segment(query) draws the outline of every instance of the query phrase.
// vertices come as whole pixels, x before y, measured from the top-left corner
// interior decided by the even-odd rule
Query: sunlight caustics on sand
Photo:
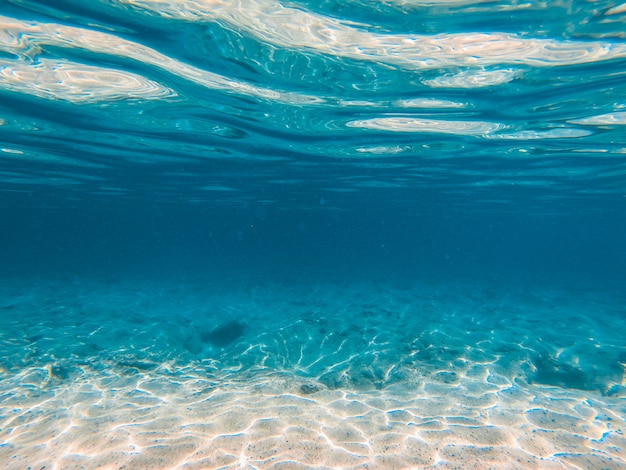
[[[566,300],[566,293],[546,292],[521,303],[516,295],[506,298],[485,292],[468,295],[448,288],[427,296],[425,290],[378,290],[356,286],[340,293],[331,286],[317,286],[327,294],[324,299],[296,288],[259,291],[237,298],[231,293],[207,297],[181,287],[74,285],[75,292],[40,286],[35,294],[3,289],[3,310],[22,313],[3,318],[1,344],[11,352],[3,364],[0,458],[14,468],[28,466],[159,468],[365,468],[457,468],[471,461],[475,468],[624,468],[624,359],[613,317],[601,299]],[[551,316],[559,327],[547,332],[541,325]],[[227,313],[240,319],[236,325],[219,319]],[[174,316],[166,312],[179,302],[185,307]],[[223,324],[221,343],[210,333]],[[51,310],[39,301],[58,297]],[[594,318],[596,311],[605,311],[606,323]],[[388,317],[395,315],[397,326],[388,326]],[[102,319],[108,315],[117,316],[112,324]],[[582,330],[593,336],[583,341]],[[514,310],[520,315],[504,318]]]

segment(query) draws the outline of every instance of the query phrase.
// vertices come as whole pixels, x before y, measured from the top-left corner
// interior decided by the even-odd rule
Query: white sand
[[[481,380],[463,377],[458,385],[441,385],[436,396],[422,390],[412,394],[389,391],[351,392],[325,390],[306,396],[299,392],[300,381],[282,375],[257,377],[245,385],[225,383],[218,387],[190,371],[180,371],[178,376],[103,377],[86,370],[82,379],[64,385],[36,387],[20,398],[3,395],[0,458],[10,468],[278,468],[449,468],[625,468],[624,404],[587,392],[522,385],[494,387]]]
[[[460,311],[478,312],[480,303],[461,296],[446,305],[430,299],[431,309],[462,320],[456,325],[448,318],[427,328],[422,317],[416,341],[404,344],[400,332],[412,326],[409,310],[399,311],[406,301],[397,291],[383,304],[380,292],[360,301],[362,321],[374,311],[360,330],[346,313],[352,302],[329,300],[324,309],[339,311],[339,316],[320,326],[302,313],[312,308],[305,300],[297,321],[287,321],[294,310],[288,303],[255,301],[264,308],[249,308],[248,324],[271,304],[275,309],[273,323],[266,319],[266,331],[255,330],[212,358],[203,358],[204,349],[195,356],[168,357],[180,334],[164,331],[159,321],[140,327],[147,338],[120,339],[116,350],[77,349],[62,359],[63,349],[53,349],[66,332],[66,347],[104,333],[98,329],[96,318],[72,324],[67,313],[53,323],[68,321],[57,328],[45,323],[46,314],[28,332],[32,346],[23,347],[16,329],[20,315],[5,316],[2,332],[4,368],[0,385],[0,460],[7,469],[42,468],[164,469],[169,468],[329,468],[626,469],[626,407],[623,383],[610,383],[591,376],[588,368],[582,369],[594,390],[532,382],[533,367],[546,367],[542,380],[577,384],[578,368],[568,375],[550,375],[551,361],[563,361],[563,368],[585,363],[583,338],[575,327],[560,331],[560,341],[543,325],[546,340],[536,335],[526,317],[512,315],[501,298],[498,303],[510,316],[478,314],[473,325]],[[623,349],[624,345],[602,342],[601,331],[610,343],[611,324],[607,329],[576,312],[575,316],[588,334],[596,334],[597,348],[609,354]],[[546,365],[528,363],[544,341],[555,346]],[[399,330],[378,328],[374,319],[383,314],[382,324],[394,313],[405,318]],[[107,338],[122,337],[122,320],[112,320]],[[160,343],[164,360],[154,365],[148,362],[155,358],[151,343]],[[367,362],[359,362],[360,356],[344,348],[360,347]],[[117,290],[122,306],[129,300]],[[430,315],[425,305],[420,303],[422,315]],[[99,290],[97,297],[113,298]],[[403,343],[407,348],[395,356]],[[317,376],[304,374],[316,369]],[[88,350],[92,356],[78,356]]]

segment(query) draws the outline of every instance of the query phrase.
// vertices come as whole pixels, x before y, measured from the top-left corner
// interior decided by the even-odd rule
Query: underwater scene
[[[0,0],[0,469],[626,469],[626,2],[606,0],[521,1],[507,0]]]

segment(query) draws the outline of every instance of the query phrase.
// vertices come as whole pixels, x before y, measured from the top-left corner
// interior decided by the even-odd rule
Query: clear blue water
[[[103,431],[106,416],[123,423],[130,403],[145,411],[137,389],[161,403],[150,410],[152,423],[178,402],[183,423],[221,422],[223,426],[194,435],[242,436],[278,453],[248,452],[252,467],[290,466],[407,468],[418,464],[451,469],[471,460],[480,468],[575,468],[625,468],[626,309],[626,6],[618,1],[520,2],[456,0],[321,1],[115,0],[3,0],[0,7],[0,456],[16,468],[44,465],[73,468],[111,465],[159,468],[247,468],[235,447],[188,443],[207,457],[186,460],[177,444],[163,444],[173,460],[159,462],[149,444],[88,454],[82,435],[98,448],[119,426]],[[413,447],[376,446],[378,431],[349,422],[359,449],[330,433],[315,452],[288,448],[250,431],[260,417],[223,422],[218,419],[232,387],[263,411],[257,392],[270,401],[291,394],[301,397],[300,412],[315,403],[327,411],[343,400],[385,413],[389,434],[400,435],[412,427],[430,447],[418,457]],[[296,443],[333,420],[291,423]],[[196,410],[190,397],[221,397],[211,419]],[[509,440],[468,437],[468,425],[508,433]],[[167,442],[185,426],[179,422],[150,429]],[[102,404],[102,416],[79,410],[88,400]],[[325,441],[345,449],[346,455],[327,454]],[[540,432],[542,444],[527,435]]]

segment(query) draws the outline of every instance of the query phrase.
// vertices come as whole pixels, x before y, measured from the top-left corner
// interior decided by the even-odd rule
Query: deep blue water
[[[626,272],[626,102],[624,12],[617,2],[575,2],[564,5],[451,2],[421,6],[419,2],[252,2],[249,9],[208,2],[85,2],[6,1],[0,6],[3,20],[0,90],[1,262],[5,273],[102,269],[164,271],[224,269],[310,275],[444,277],[450,275],[579,280],[586,284],[623,283]]]
[[[290,464],[386,468],[453,467],[482,459],[431,436],[448,431],[470,447],[505,449],[504,468],[535,468],[546,460],[579,468],[624,468],[623,440],[626,344],[624,340],[626,267],[626,5],[617,1],[532,2],[464,0],[223,1],[217,0],[0,0],[0,402],[0,459],[11,459],[10,469],[27,465],[95,468],[112,460],[130,467],[173,468],[187,461],[133,461],[144,429],[119,426],[131,413],[126,403],[136,404],[134,420],[179,416],[183,424],[162,424],[163,440],[192,423],[220,422],[223,427],[184,436],[247,436],[256,420],[220,421],[235,382],[268,417],[285,394],[307,395],[298,405],[305,417],[316,399],[321,408],[308,423],[338,427],[323,413],[358,403],[371,407],[372,429],[351,421],[373,453],[356,450],[326,460],[276,444],[280,457],[251,456],[258,468]],[[396,434],[414,429],[431,447],[418,459],[409,446],[398,451],[396,463],[384,460],[389,446],[375,445],[381,417]],[[58,453],[81,443],[80,434],[111,443],[121,428],[129,431],[133,450]],[[205,460],[197,468],[246,468],[234,450],[224,451],[210,439]],[[28,436],[46,435],[46,421],[30,422],[34,408],[78,433],[61,432],[55,448]],[[467,424],[517,438],[479,438],[463,434]],[[81,401],[99,404],[102,414],[80,411]],[[194,397],[224,400],[213,407],[199,406]],[[159,401],[146,415],[142,392]],[[172,443],[169,456],[188,455]],[[412,415],[391,423],[387,413]],[[397,403],[388,397],[401,392],[409,395]],[[154,458],[148,442],[139,454]]]

